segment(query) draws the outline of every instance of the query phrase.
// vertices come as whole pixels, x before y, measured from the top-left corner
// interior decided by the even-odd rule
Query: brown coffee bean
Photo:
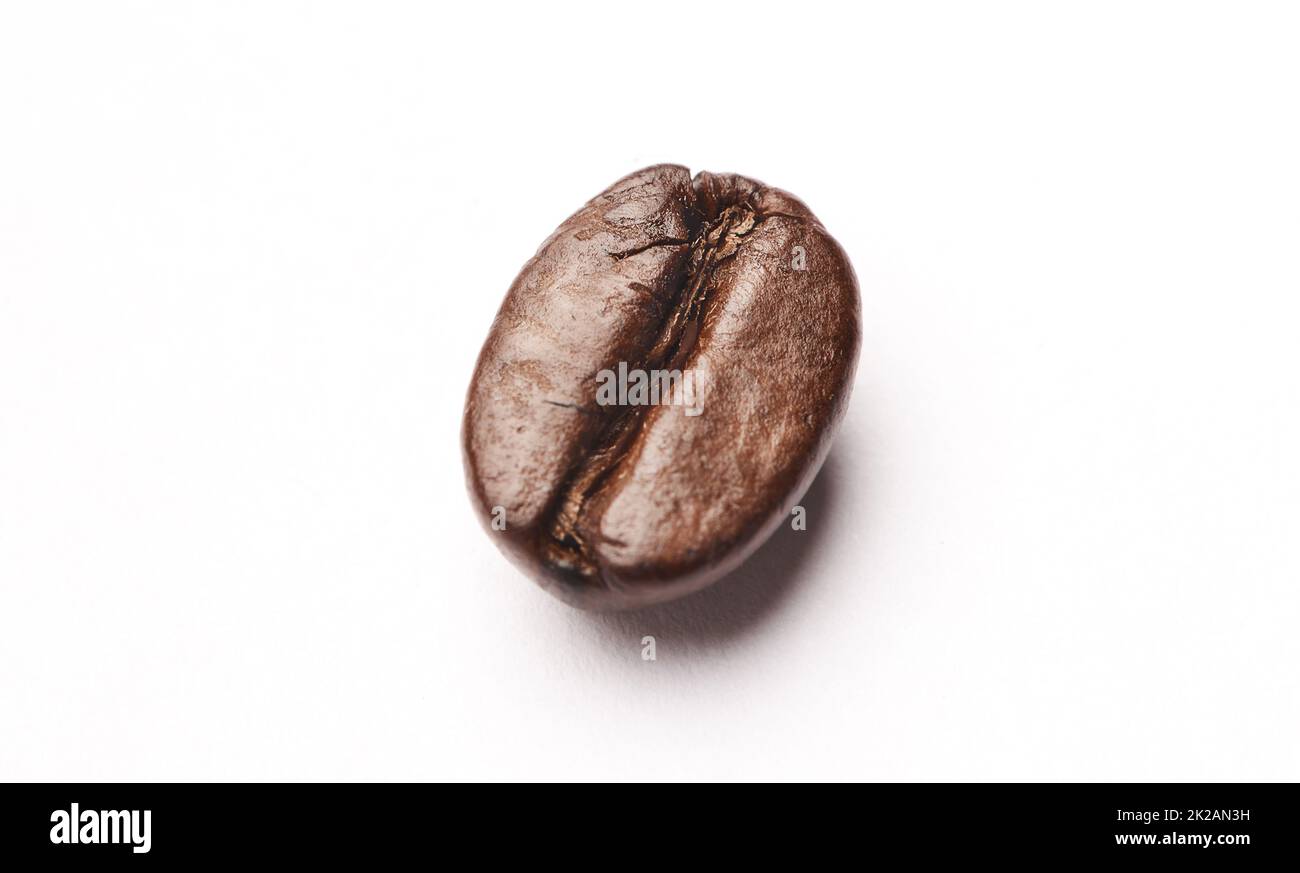
[[[849,396],[860,343],[858,284],[845,253],[800,200],[743,176],[702,172],[692,179],[686,167],[659,164],[628,175],[588,202],[549,237],[513,282],[482,349],[468,394],[462,431],[469,492],[482,520],[503,551],[545,589],[579,608],[627,608],[662,602],[701,589],[742,563],[787,517],[822,465]]]

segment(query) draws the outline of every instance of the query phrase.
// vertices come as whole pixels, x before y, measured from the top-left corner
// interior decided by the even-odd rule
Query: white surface
[[[1300,780],[1300,557],[1295,546],[1300,504],[1300,131],[1296,13],[1228,4],[944,5],[692,4],[598,4],[561,16],[540,6],[30,4],[0,17],[0,779],[737,778]],[[478,349],[511,278],[561,219],[622,174],[660,160],[751,174],[803,197],[851,254],[862,284],[866,336],[855,394],[831,461],[808,499],[810,531],[782,534],[736,576],[707,594],[657,612],[605,618],[575,612],[535,590],[500,556],[469,512],[458,446],[461,403]],[[657,661],[640,660],[642,635],[657,636]]]

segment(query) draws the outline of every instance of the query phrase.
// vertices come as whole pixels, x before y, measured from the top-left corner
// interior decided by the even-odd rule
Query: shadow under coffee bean
[[[792,195],[743,176],[702,172],[692,178],[686,167],[657,164],[620,179],[559,226],[517,276],[490,330],[469,389],[462,429],[468,487],[480,518],[503,552],[549,592],[580,608],[615,609],[657,604],[699,590],[737,567],[784,521],[818,472],[846,406],[860,345],[858,285],[847,256],[807,207]]]

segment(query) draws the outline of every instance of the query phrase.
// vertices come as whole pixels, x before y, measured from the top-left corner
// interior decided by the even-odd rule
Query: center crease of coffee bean
[[[708,313],[714,275],[719,264],[735,255],[755,227],[769,217],[756,210],[757,191],[741,202],[723,207],[715,217],[700,214],[696,197],[688,205],[688,215],[693,219],[692,240],[667,239],[621,253],[608,253],[617,261],[665,245],[690,245],[685,270],[660,327],[657,340],[637,364],[645,371],[676,370],[690,358]],[[590,498],[617,473],[630,454],[649,408],[641,405],[615,406],[579,461],[573,465],[559,489],[551,512],[551,524],[542,526],[547,540],[543,545],[549,564],[564,575],[586,580],[599,575],[588,544],[578,525]]]

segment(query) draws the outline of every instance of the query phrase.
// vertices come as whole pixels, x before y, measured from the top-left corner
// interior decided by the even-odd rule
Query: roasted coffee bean
[[[659,164],[628,175],[588,202],[551,235],[515,279],[484,343],[469,390],[463,425],[464,462],[475,510],[503,551],[549,592],[580,608],[628,608],[666,601],[703,588],[740,564],[785,520],[818,472],[848,399],[861,340],[857,281],[845,253],[800,199],[746,177]]]

